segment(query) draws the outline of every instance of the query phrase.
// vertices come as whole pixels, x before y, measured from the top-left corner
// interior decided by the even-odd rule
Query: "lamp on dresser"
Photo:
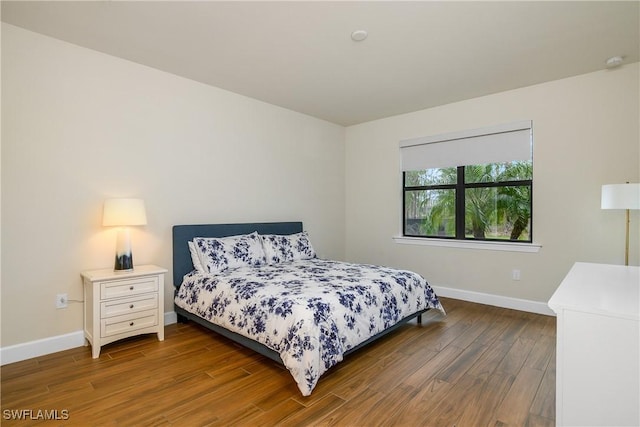
[[[129,226],[138,226],[147,224],[146,213],[143,199],[125,198],[105,199],[103,213],[103,226],[114,226],[118,227],[114,271],[129,271],[133,270],[133,264]]]
[[[630,219],[630,210],[636,210],[640,209],[640,183],[628,183],[624,184],[608,184],[602,186],[601,205],[601,209],[622,209],[626,210],[625,266],[629,264],[629,243],[630,233],[629,229]]]

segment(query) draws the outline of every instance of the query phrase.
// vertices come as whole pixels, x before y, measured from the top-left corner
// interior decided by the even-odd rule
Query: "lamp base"
[[[625,266],[629,266],[629,252],[630,230],[630,210],[626,208],[626,226],[625,233],[626,231],[625,250]]]
[[[133,270],[133,266],[132,255],[131,253],[127,254],[117,255],[116,254],[114,267],[114,271],[129,271]]]
[[[133,262],[130,239],[129,228],[119,228],[117,234],[116,252],[115,256],[114,271],[119,272],[133,270]]]

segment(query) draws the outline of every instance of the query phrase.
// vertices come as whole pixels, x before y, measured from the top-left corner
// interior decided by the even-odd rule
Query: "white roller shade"
[[[532,126],[531,120],[504,125],[440,135],[410,139],[400,142],[402,165],[402,171],[408,171],[491,163],[530,160],[532,156],[531,140]]]

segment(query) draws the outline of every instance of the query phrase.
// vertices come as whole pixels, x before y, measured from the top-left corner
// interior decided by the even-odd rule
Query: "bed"
[[[177,225],[173,227],[173,273],[175,311],[180,321],[191,320],[263,355],[283,365],[290,371],[302,395],[309,396],[321,375],[348,355],[415,318],[420,322],[422,314],[430,309],[444,310],[437,296],[423,278],[415,273],[378,266],[347,263],[318,259],[301,222],[194,225]]]

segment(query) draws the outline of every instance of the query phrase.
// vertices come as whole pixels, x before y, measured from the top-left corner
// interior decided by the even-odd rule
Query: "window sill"
[[[488,250],[499,251],[537,253],[542,246],[542,244],[532,243],[475,241],[446,239],[394,236],[393,239],[396,243],[402,244],[445,247],[469,249]]]

